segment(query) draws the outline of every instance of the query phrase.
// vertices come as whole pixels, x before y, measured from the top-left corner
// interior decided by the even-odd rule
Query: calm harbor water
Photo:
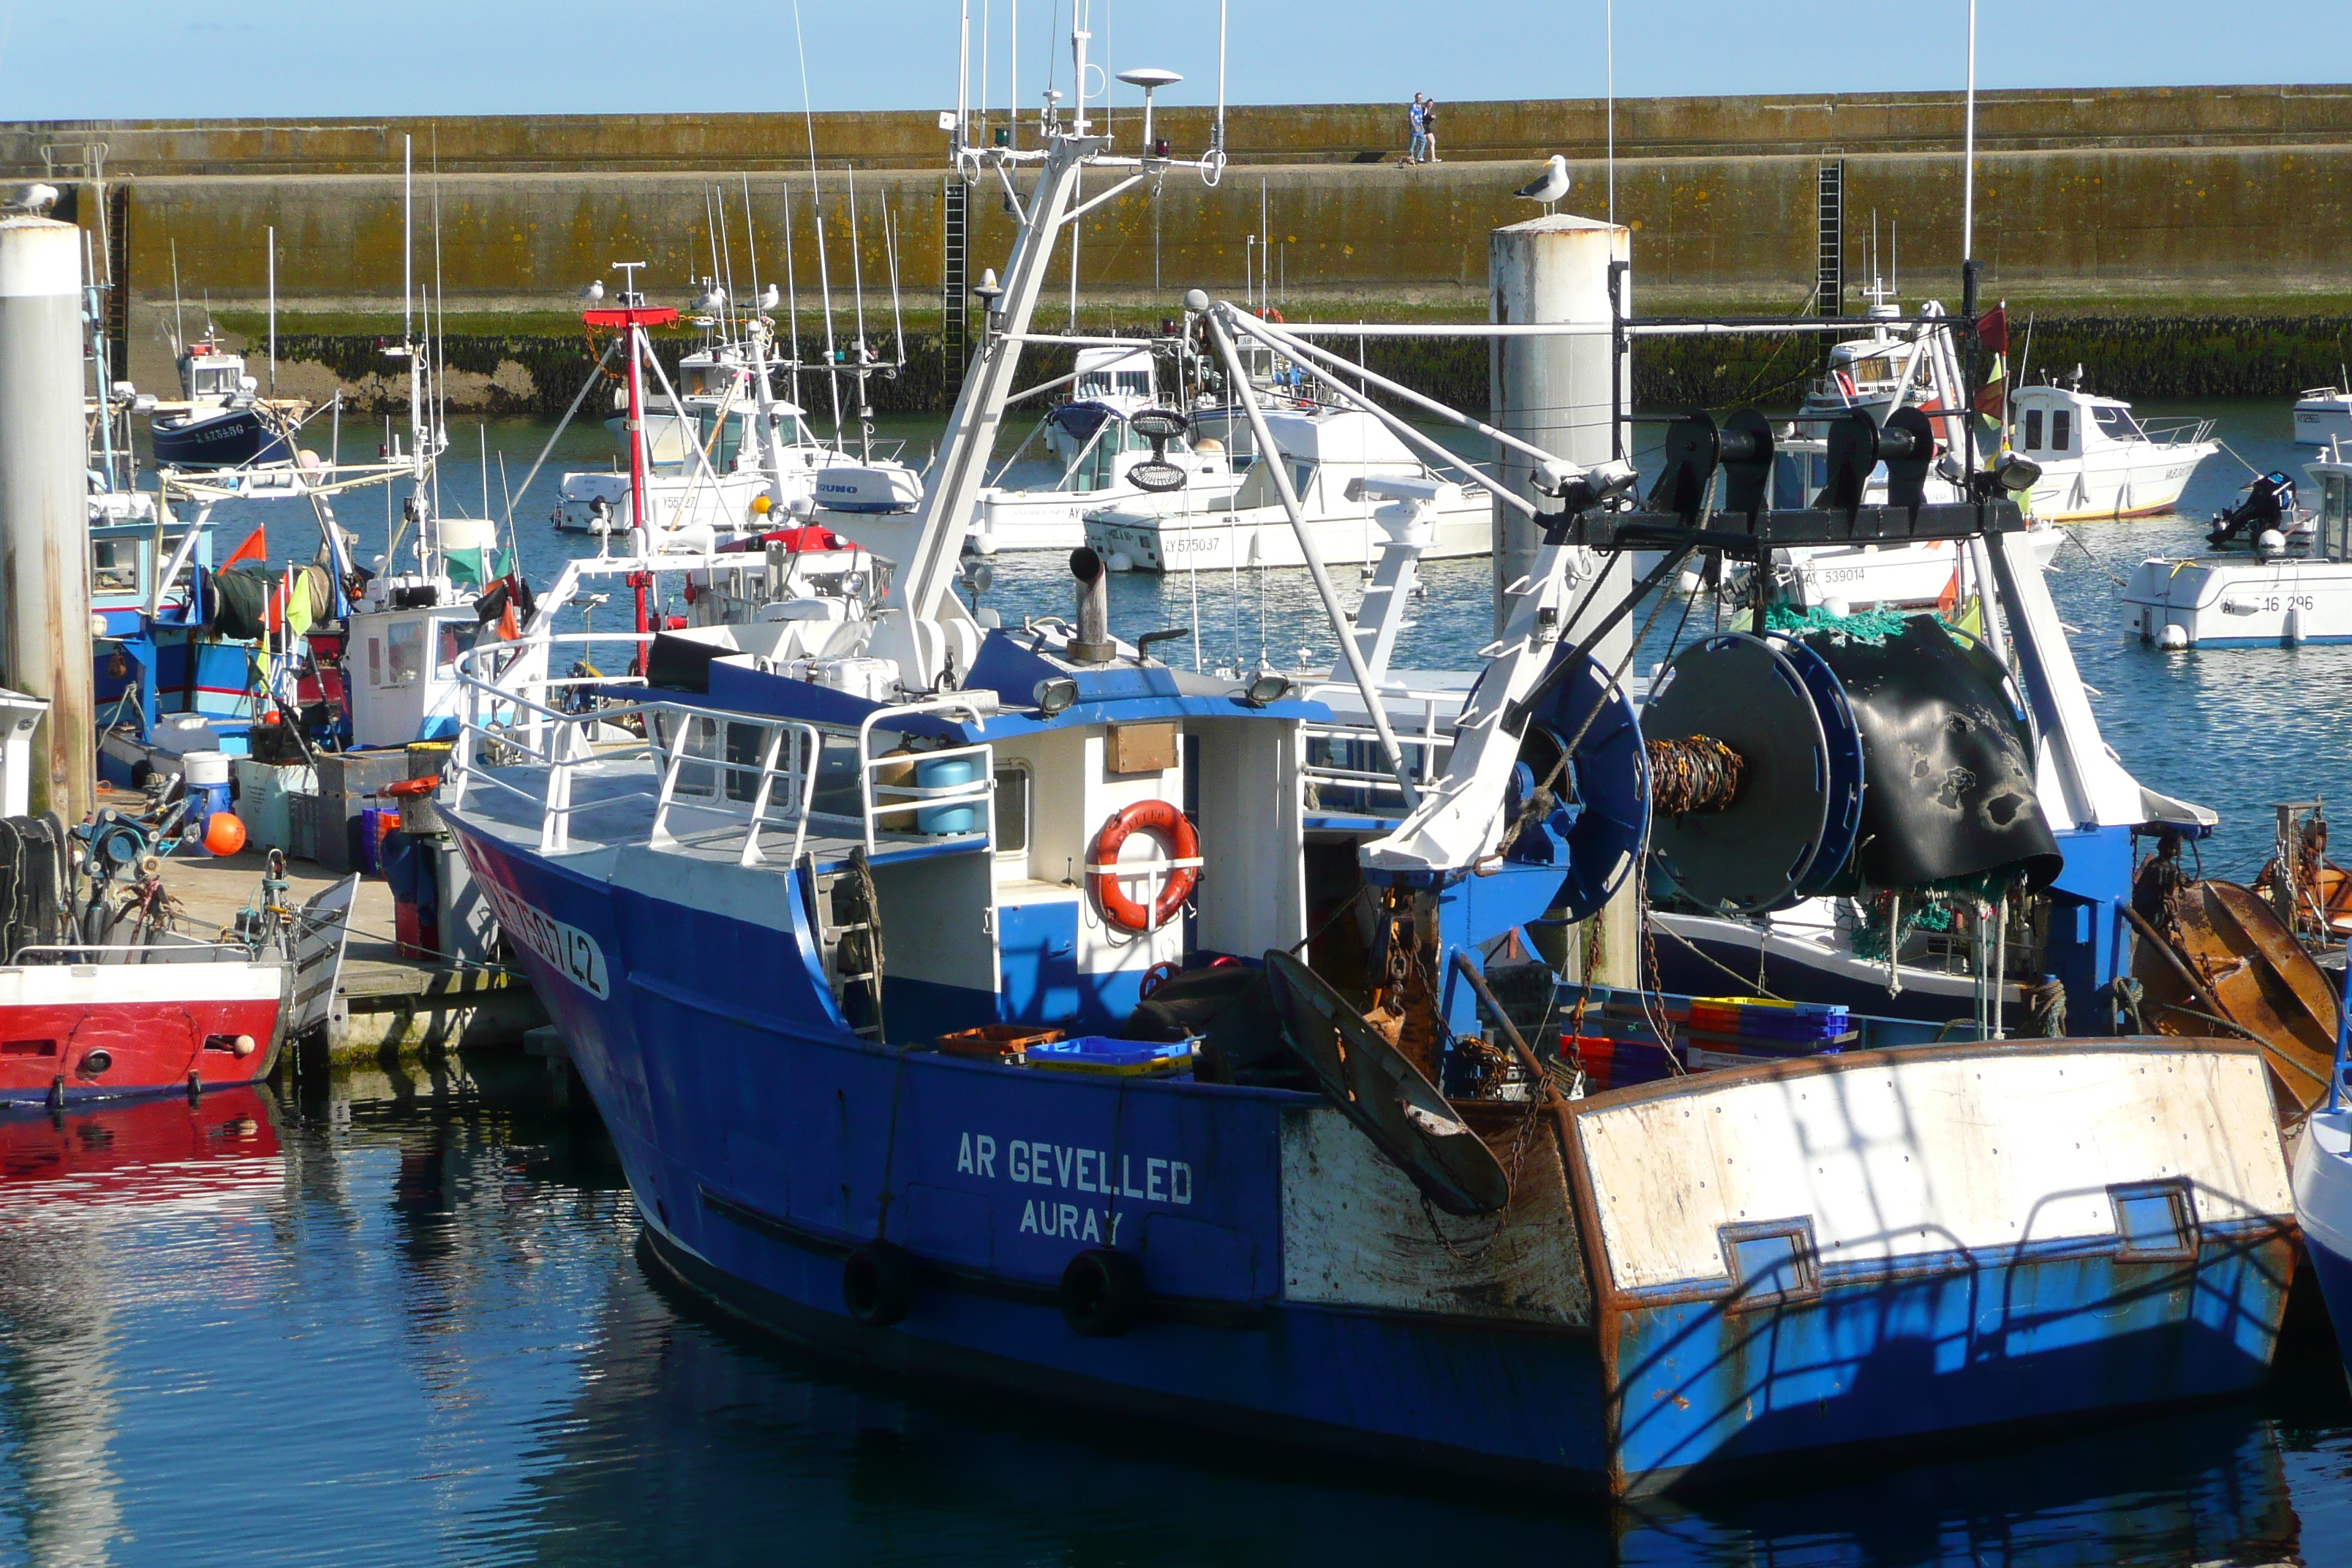
[[[2091,1565],[2352,1562],[2352,1398],[2326,1343],[2289,1358],[2262,1397],[1885,1474],[1822,1473],[1814,1485],[1632,1511],[1541,1502],[854,1375],[747,1332],[667,1289],[643,1263],[633,1207],[593,1120],[548,1109],[530,1079],[450,1069],[342,1075],[275,1091],[0,1122],[0,1563],[801,1562],[804,1563],[1139,1564],[1423,1562],[1470,1549],[1503,1560],[1604,1563]],[[2113,584],[2141,554],[2186,548],[2245,474],[2227,454],[2206,465],[2179,519],[2083,527],[2053,584],[2109,742],[2147,783],[2223,813],[2208,866],[2249,875],[2268,847],[2268,802],[2336,793],[2348,743],[2334,718],[2352,648],[2164,654],[2122,640]],[[1244,591],[1201,583],[1203,661],[1328,659],[1332,645],[1298,574]],[[1485,639],[1486,563],[1440,565],[1399,665],[1459,667]],[[1007,617],[1066,608],[1060,563],[1003,559],[989,598]],[[1112,615],[1122,630],[1192,624],[1189,582],[1115,581]],[[2224,438],[2263,468],[2290,459],[2284,405],[2224,410]],[[584,542],[549,531],[550,479],[515,507],[524,562],[536,580]],[[546,432],[517,426],[491,432],[518,480]],[[308,554],[306,511],[271,513],[273,555]],[[355,501],[342,518],[380,551],[383,524]],[[445,504],[476,489],[455,463]],[[570,455],[602,462],[601,431]]]

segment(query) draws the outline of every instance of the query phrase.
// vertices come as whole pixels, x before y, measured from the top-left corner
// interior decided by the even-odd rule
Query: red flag
[[[220,564],[225,568],[245,560],[267,562],[266,528],[257,526],[245,542]]]
[[[1979,319],[1978,329],[1979,341],[1987,351],[1997,355],[2005,355],[2009,345],[2005,304],[1988,311]]]

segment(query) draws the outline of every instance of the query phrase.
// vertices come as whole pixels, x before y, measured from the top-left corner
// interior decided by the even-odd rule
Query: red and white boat
[[[259,1081],[274,1066],[288,969],[281,962],[205,957],[197,962],[22,964],[0,968],[0,1102],[66,1104],[84,1100],[176,1089],[205,1089]]]

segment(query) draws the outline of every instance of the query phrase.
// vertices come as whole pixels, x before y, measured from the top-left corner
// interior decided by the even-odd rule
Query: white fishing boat
[[[2326,446],[2336,440],[2352,441],[2352,391],[2331,385],[2302,391],[2293,411],[2294,442],[2301,445]]]
[[[1487,490],[1476,482],[1450,480],[1433,470],[1372,415],[1350,408],[1266,411],[1264,417],[1318,551],[1326,563],[1364,563],[1377,559],[1387,536],[1376,514],[1386,497],[1375,492],[1379,482],[1404,481],[1428,488],[1430,537],[1424,560],[1486,556],[1492,550],[1492,503]],[[1305,557],[1282,501],[1274,464],[1254,463],[1228,502],[1151,510],[1123,505],[1091,513],[1086,523],[1086,542],[1114,567],[1148,572],[1305,565]]]
[[[2142,426],[2124,401],[2082,392],[2080,366],[2066,381],[2022,387],[2011,398],[2011,445],[2040,468],[2042,475],[2031,492],[2031,511],[2038,520],[2063,521],[2156,515],[2173,510],[2199,464],[2221,449],[2211,437],[2213,419],[2192,419]]]
[[[1961,552],[1949,540],[1776,549],[1770,556],[1776,595],[1803,609],[1864,607],[1907,608],[1934,605],[1956,595]],[[1827,481],[1827,441],[1800,437],[1779,440],[1774,454],[1773,505],[1782,508],[1812,506]],[[2047,571],[2066,536],[2056,525],[2038,519],[2024,531],[2036,563]],[[1925,500],[1933,505],[1965,500],[1963,489],[1941,473],[1931,472],[1925,480]],[[1888,474],[1881,463],[1864,489],[1863,505],[1885,505]],[[1802,414],[1795,427],[1805,428]]]
[[[2126,629],[2144,641],[2169,649],[2352,642],[2352,458],[2332,443],[2327,456],[2305,467],[2320,498],[2315,540],[2307,555],[2288,554],[2281,544],[2267,552],[2193,558],[2149,558],[2135,568],[2121,594]]]
[[[1108,507],[1157,510],[1164,495],[1178,498],[1173,504],[1213,505],[1229,501],[1241,480],[1221,442],[1210,437],[1194,445],[1181,435],[1185,417],[1171,411],[1145,409],[1125,414],[1103,403],[1064,404],[1053,410],[981,496],[964,548],[978,553],[1075,548],[1086,542],[1086,517]],[[1057,455],[1081,428],[1086,436],[1066,458],[1049,458],[1059,469],[1031,463],[1029,484],[1003,482],[1023,464],[1024,454],[1042,449]],[[1154,427],[1158,441],[1143,432]]]

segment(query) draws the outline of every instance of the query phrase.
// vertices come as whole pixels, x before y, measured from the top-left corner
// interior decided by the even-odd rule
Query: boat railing
[[[520,641],[488,644],[462,652],[452,661],[452,671],[462,690],[462,711],[452,762],[452,808],[462,804],[468,789],[478,783],[535,803],[541,812],[540,849],[545,854],[568,851],[573,816],[656,797],[652,789],[604,797],[575,806],[572,798],[577,766],[614,755],[609,742],[599,744],[598,731],[608,726],[627,736],[622,752],[641,752],[651,742],[627,731],[631,719],[650,736],[653,727],[644,715],[667,705],[656,702],[593,705],[578,711],[551,706],[551,687],[561,690],[590,684],[601,688],[643,686],[640,677],[549,678],[547,653],[557,644],[650,643],[652,634],[546,634]],[[490,772],[494,761],[499,765],[538,765],[547,769],[543,788],[534,792]],[[538,657],[511,659],[494,676],[478,667],[491,656],[525,650]],[[520,672],[521,679],[507,685],[499,678]]]
[[[1393,773],[1379,763],[1379,734],[1368,719],[1360,722],[1343,718],[1328,723],[1302,725],[1301,787],[1318,795],[1326,789],[1364,792],[1367,805],[1374,797],[1388,796],[1402,810],[1404,795]],[[1380,691],[1398,745],[1412,763],[1417,781],[1426,786],[1443,772],[1455,740],[1443,717],[1461,705],[1464,693],[1397,688]],[[1354,686],[1327,682],[1306,687],[1299,695],[1311,701],[1337,695],[1355,699]],[[1418,730],[1399,722],[1401,704],[1407,713],[1417,708]]]
[[[672,812],[681,811],[742,824],[744,837],[737,851],[737,864],[751,868],[768,858],[760,838],[763,831],[791,832],[793,839],[787,863],[797,862],[805,847],[823,742],[817,728],[807,721],[720,713],[665,702],[642,705],[647,733],[663,765],[648,845],[656,849],[679,847],[669,823]]]
[[[2201,444],[2210,438],[2218,423],[2215,418],[2206,417],[2140,424],[2140,431],[2148,442],[2158,447],[2172,447]]]
[[[200,954],[234,955],[235,959],[253,961],[254,951],[244,943],[176,937],[169,942],[129,943],[71,942],[27,943],[14,950],[7,960],[7,967],[26,967],[27,955],[103,954],[134,955],[164,963],[213,961],[194,956]],[[117,961],[100,959],[98,963],[107,964]],[[53,959],[45,967],[58,966]],[[118,962],[131,962],[129,955]]]
[[[911,818],[898,830],[925,832],[925,821],[937,822],[956,807],[978,807],[980,838],[992,848],[994,841],[994,781],[992,747],[985,743],[934,749],[917,753],[873,751],[877,731],[896,733],[895,726],[908,718],[933,715],[960,715],[978,721],[986,718],[986,710],[971,697],[949,695],[877,710],[862,720],[857,739],[861,807],[866,853],[877,853],[884,818]],[[920,784],[919,770],[965,760],[971,762],[973,778],[930,785]]]

